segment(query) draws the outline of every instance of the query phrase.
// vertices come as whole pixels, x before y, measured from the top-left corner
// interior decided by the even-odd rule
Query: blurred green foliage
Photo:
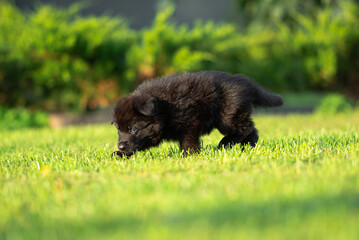
[[[109,104],[118,94],[117,87],[119,80],[125,80],[122,76],[126,68],[125,56],[127,48],[134,43],[135,36],[123,19],[106,17],[79,17],[77,14],[82,5],[75,4],[66,9],[62,9],[44,5],[39,7],[33,12],[21,12],[12,5],[2,2],[0,8],[0,103],[12,106],[37,106],[50,110],[86,109]],[[122,89],[126,92],[130,89]]]
[[[1,130],[5,130],[22,129],[32,127],[45,127],[49,126],[49,119],[48,115],[44,112],[42,111],[38,111],[32,112],[26,109],[22,108],[16,108],[10,109],[0,106],[0,132]]]
[[[334,94],[332,93],[323,98],[316,109],[317,114],[329,115],[333,115],[341,113],[346,113],[350,112],[354,109],[353,108],[351,104],[345,96],[338,94]]]
[[[232,51],[239,47],[234,46],[234,41],[236,42],[239,35],[233,25],[227,24],[216,24],[213,22],[204,23],[198,20],[191,29],[186,24],[179,25],[171,21],[171,17],[175,9],[171,6],[157,14],[151,27],[140,32],[138,44],[133,45],[129,51],[128,58],[129,65],[128,72],[128,77],[132,79],[136,79],[138,83],[146,79],[158,76],[171,74],[177,72],[206,70],[207,69],[215,69],[228,71],[232,71],[238,67],[237,58],[238,51]]]
[[[289,1],[285,0],[234,0],[234,6],[232,9],[232,14],[231,18],[235,20],[242,26],[246,26],[254,24],[261,26],[267,26],[273,24],[279,23],[279,22],[288,24],[290,25],[296,22],[296,16],[298,13],[306,15],[312,17],[316,15],[321,9],[328,6],[331,7],[337,7],[338,2],[340,2],[343,0],[316,0],[312,1],[294,0]]]
[[[151,27],[136,31],[129,29],[125,20],[119,17],[102,16],[98,17],[84,17],[77,14],[83,5],[75,4],[66,9],[43,5],[30,12],[22,12],[9,3],[4,2],[0,3],[0,104],[11,106],[31,106],[53,111],[64,110],[89,110],[110,105],[121,95],[125,94],[146,79],[178,72],[206,70],[219,70],[235,73],[241,72],[252,77],[266,88],[279,91],[335,90],[356,94],[359,90],[359,9],[355,1],[315,1],[318,3],[309,4],[299,1],[283,4],[283,14],[266,18],[267,23],[250,12],[259,7],[263,10],[262,18],[270,7],[264,1],[239,1],[247,15],[248,23],[240,29],[234,24],[196,21],[192,27],[174,22],[171,18],[175,8],[170,4],[161,10],[154,19]],[[273,3],[274,10],[278,4]]]

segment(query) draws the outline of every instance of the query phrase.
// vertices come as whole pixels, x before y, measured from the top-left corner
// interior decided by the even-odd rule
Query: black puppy
[[[210,133],[216,127],[225,137],[219,142],[219,148],[239,143],[243,145],[248,144],[254,148],[258,140],[258,134],[250,115],[254,106],[279,106],[283,104],[283,98],[279,95],[267,92],[249,78],[241,74],[231,75],[227,73],[215,71],[178,74],[147,81],[140,85],[132,94],[119,100],[113,111],[113,123],[117,126],[119,136],[118,145],[119,150],[113,153],[120,156],[125,155],[130,156],[136,151],[140,151],[159,144],[163,140],[172,140],[179,141],[181,150],[185,156],[189,153],[198,152],[200,148],[199,136]]]

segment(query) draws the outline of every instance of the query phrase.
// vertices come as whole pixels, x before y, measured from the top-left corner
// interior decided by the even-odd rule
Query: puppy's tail
[[[278,94],[268,92],[263,89],[263,88],[250,78],[244,75],[240,74],[236,74],[235,76],[238,79],[250,89],[252,89],[247,93],[250,93],[250,97],[251,101],[254,106],[263,107],[272,107],[279,106],[283,105],[284,101],[282,97]]]
[[[260,86],[256,85],[254,86],[255,90],[255,97],[253,103],[254,106],[271,107],[279,106],[283,105],[284,101],[282,97],[278,94],[268,92],[261,88]]]

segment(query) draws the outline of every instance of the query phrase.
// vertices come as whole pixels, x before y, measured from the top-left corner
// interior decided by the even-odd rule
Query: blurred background
[[[82,114],[110,108],[121,97],[127,94],[143,81],[159,76],[188,71],[215,70],[245,74],[253,78],[268,90],[281,93],[286,99],[286,110],[310,111],[317,108],[330,112],[350,111],[357,106],[356,102],[359,98],[359,1],[353,0],[220,0],[98,0],[86,1],[64,0],[0,0],[0,126],[7,129],[31,126],[47,126],[52,115],[60,118],[53,117],[51,125],[91,121],[104,121],[91,115],[90,120],[72,118],[68,115],[61,118],[63,113],[75,113]]]

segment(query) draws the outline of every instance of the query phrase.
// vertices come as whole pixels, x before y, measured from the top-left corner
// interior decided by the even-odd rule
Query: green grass
[[[315,115],[253,116],[260,133],[260,141],[255,149],[246,148],[242,153],[239,145],[231,149],[215,150],[221,136],[217,131],[203,138],[203,149],[200,154],[183,159],[176,143],[167,142],[156,148],[136,154],[132,158],[117,160],[109,157],[116,144],[116,132],[113,126],[107,125],[68,128],[59,130],[44,129],[40,130],[4,131],[0,133],[0,239],[359,239],[359,112],[347,115],[324,117]]]

